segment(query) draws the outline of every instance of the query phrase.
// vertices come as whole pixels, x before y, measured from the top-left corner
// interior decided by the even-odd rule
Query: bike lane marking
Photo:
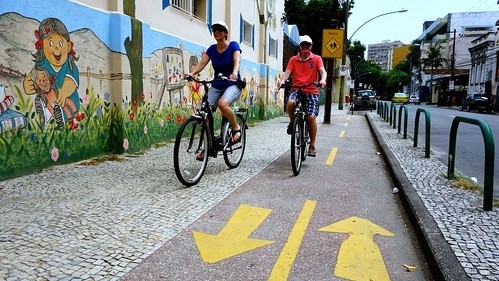
[[[366,219],[353,216],[320,228],[316,231],[348,234],[348,236],[342,243],[338,253],[334,270],[331,275],[351,280],[368,280],[389,281],[390,279],[380,250],[374,239],[374,235],[389,236],[396,235]],[[274,243],[275,241],[248,238],[266,219],[273,210],[247,205],[240,205],[223,228],[217,235],[213,235],[194,231],[192,233],[202,261],[206,263],[212,264],[261,247]],[[269,276],[268,281],[279,281],[288,280],[291,271],[306,233],[317,203],[313,200],[307,199]]]
[[[213,235],[194,231],[192,233],[202,260],[207,263],[215,263],[228,258],[274,243],[274,241],[254,239],[248,237],[261,225],[271,212],[273,210],[246,205],[241,205],[232,216],[227,223],[217,235]]]
[[[326,160],[325,164],[328,165],[332,165],[336,156],[338,149],[337,147],[333,147],[327,159]]]
[[[396,235],[368,220],[353,216],[319,229],[319,231],[349,234],[348,238],[342,243],[339,251],[333,275],[350,280],[366,280],[389,281],[390,279],[380,249],[373,239],[375,234],[392,237]]]
[[[271,281],[278,281],[287,280],[291,269],[295,260],[307,229],[316,205],[316,201],[311,200],[307,200],[295,224],[279,257],[272,270],[268,280]]]

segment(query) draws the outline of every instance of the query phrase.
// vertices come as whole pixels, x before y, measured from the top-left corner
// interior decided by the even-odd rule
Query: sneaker
[[[290,135],[292,134],[293,127],[293,123],[289,123],[287,127],[287,134]]]
[[[308,153],[308,156],[312,157],[316,157],[316,150],[315,146],[310,145]]]

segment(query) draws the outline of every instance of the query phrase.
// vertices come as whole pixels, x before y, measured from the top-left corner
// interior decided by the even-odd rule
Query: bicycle
[[[291,160],[293,173],[295,176],[299,174],[301,170],[302,162],[306,160],[308,153],[310,145],[310,139],[307,120],[306,100],[302,100],[304,95],[301,90],[311,85],[319,86],[319,82],[313,82],[306,85],[294,85],[290,86],[292,88],[297,89],[297,101],[296,101],[294,117],[292,125],[291,142]],[[280,88],[286,87],[286,83],[289,88],[289,81],[282,84]]]
[[[204,90],[204,94],[201,101],[201,106],[196,108],[196,112],[186,120],[180,126],[176,136],[174,148],[174,163],[175,173],[180,182],[186,186],[192,186],[198,183],[204,174],[206,169],[209,157],[216,158],[220,152],[222,153],[226,164],[230,169],[238,167],[242,160],[245,151],[248,108],[233,108],[237,122],[241,129],[239,141],[232,142],[233,133],[229,120],[222,116],[222,118],[219,135],[215,135],[214,126],[214,119],[212,111],[208,103],[208,94],[209,85],[215,80],[199,80],[193,77],[187,77],[186,80],[198,82],[203,85]],[[233,83],[242,89],[245,87],[245,81],[238,80]],[[223,79],[227,80],[229,79],[220,75],[217,79]]]

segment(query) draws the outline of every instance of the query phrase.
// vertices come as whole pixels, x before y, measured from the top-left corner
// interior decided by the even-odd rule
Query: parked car
[[[419,105],[420,103],[419,97],[415,95],[410,95],[408,102],[410,105],[411,103]]]
[[[372,90],[360,90],[355,93],[355,96],[353,102],[353,108],[356,109],[366,108],[375,109],[376,107],[376,96],[374,91]]]
[[[480,112],[486,111],[491,114],[493,107],[493,101],[485,95],[483,94],[468,94],[467,96],[462,102],[459,109],[462,111],[466,110],[469,111],[473,110],[477,110]]]
[[[405,93],[395,93],[393,97],[392,98],[392,103],[399,103],[406,104],[410,101]]]

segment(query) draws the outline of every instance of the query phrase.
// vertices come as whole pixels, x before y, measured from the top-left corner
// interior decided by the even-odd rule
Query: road
[[[499,129],[498,116],[494,114],[490,114],[474,112],[459,111],[458,107],[439,107],[435,105],[418,105],[410,104],[408,108],[409,117],[408,122],[408,135],[414,136],[414,124],[417,108],[421,108],[426,110],[430,113],[431,123],[431,132],[430,145],[432,150],[446,166],[448,163],[449,138],[451,125],[455,116],[461,116],[469,118],[480,119],[486,121],[489,125],[493,134],[494,140],[499,140]],[[455,168],[457,172],[469,178],[473,177],[477,179],[478,183],[483,187],[484,176],[485,150],[484,143],[481,131],[478,126],[465,123],[460,123],[457,133],[455,159]],[[425,139],[425,118],[423,112],[420,117],[419,128],[418,145],[424,145]],[[494,174],[494,198],[499,198],[499,169],[495,169]],[[497,167],[497,160],[499,157],[499,149],[495,148],[495,167]]]
[[[398,197],[392,193],[393,182],[364,117],[363,112],[353,115],[334,115],[330,125],[323,124],[319,127],[318,140],[318,156],[314,158],[308,157],[304,163],[300,174],[296,177],[292,175],[289,150],[198,220],[191,226],[167,243],[128,274],[123,280],[349,280],[433,280],[425,259]],[[415,265],[418,269],[409,273],[406,265]]]

